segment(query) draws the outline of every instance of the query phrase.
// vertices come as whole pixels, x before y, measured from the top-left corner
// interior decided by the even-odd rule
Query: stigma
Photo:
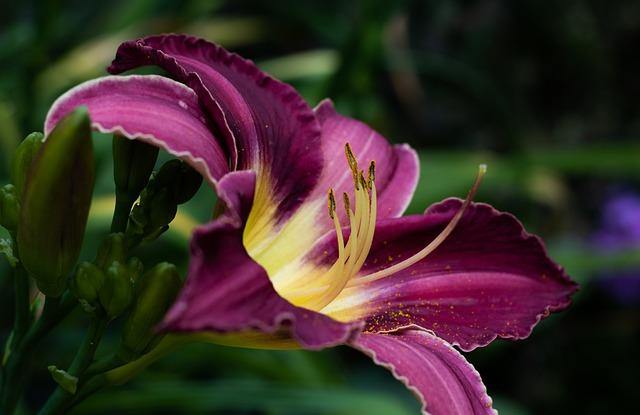
[[[475,181],[462,205],[448,224],[428,245],[407,259],[388,267],[369,274],[362,275],[361,271],[372,247],[377,217],[377,193],[375,181],[376,162],[371,160],[365,173],[361,168],[348,142],[345,146],[345,155],[351,174],[353,185],[353,201],[346,192],[342,196],[342,207],[345,213],[342,217],[349,229],[345,238],[339,212],[339,207],[334,190],[330,188],[327,193],[327,204],[328,214],[335,228],[337,247],[337,258],[331,266],[311,283],[291,286],[287,298],[293,303],[315,311],[320,311],[332,302],[345,288],[373,282],[401,271],[424,259],[447,239],[459,222],[473,199],[486,171],[486,165],[480,165]]]

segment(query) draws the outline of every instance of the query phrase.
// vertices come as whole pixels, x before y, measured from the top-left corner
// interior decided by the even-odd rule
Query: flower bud
[[[175,266],[168,263],[161,263],[146,273],[138,282],[135,287],[137,298],[134,306],[123,328],[121,344],[118,352],[119,356],[125,360],[131,360],[144,353],[156,335],[154,331],[155,326],[161,321],[165,314],[176,298],[182,286],[182,280]]]
[[[175,203],[179,205],[187,202],[195,195],[200,187],[203,180],[201,175],[186,163],[180,160],[174,159],[164,164],[161,168],[157,175],[157,181],[170,190],[174,198]]]
[[[126,258],[126,250],[124,236],[122,233],[112,233],[105,238],[99,247],[95,261],[96,265],[106,271],[110,267],[113,262],[118,262],[124,265]]]
[[[132,209],[126,231],[127,238],[131,241],[139,242],[143,240],[148,242],[155,239],[168,229],[168,224],[174,219],[177,212],[177,206],[170,191],[166,188],[158,188],[156,183],[153,179],[149,185],[142,193],[139,203]]]
[[[0,225],[10,231],[15,231],[18,225],[20,213],[20,207],[19,198],[16,192],[15,186],[9,184],[0,188]]]
[[[138,140],[131,140],[118,135],[113,135],[114,179],[116,187],[116,194],[120,195],[128,200],[132,203],[136,200],[146,185],[153,170],[158,154],[158,148],[150,145]]]
[[[128,267],[118,262],[113,262],[106,271],[104,283],[99,293],[99,299],[107,315],[112,319],[117,317],[123,313],[130,305],[133,298],[133,286]]]
[[[47,138],[30,168],[22,196],[22,206],[18,234],[18,244],[21,260],[24,266],[34,278],[39,288],[45,295],[55,297],[60,295],[65,288],[66,276],[73,267],[79,255],[89,212],[95,176],[95,166],[91,136],[90,122],[86,108],[81,107],[62,119]]]
[[[175,204],[173,196],[170,190],[166,188],[162,188],[153,196],[149,202],[148,209],[148,221],[147,226],[149,231],[164,227],[164,226],[169,224],[175,217],[177,213],[177,205]]]
[[[11,178],[13,183],[16,187],[18,196],[22,194],[26,180],[26,178],[33,162],[43,143],[43,133],[35,132],[28,135],[20,144],[17,148],[13,157],[11,165]]]
[[[127,266],[129,270],[131,279],[134,284],[134,286],[141,276],[144,270],[143,263],[137,257],[133,257],[127,262]]]
[[[99,293],[105,281],[105,272],[97,266],[89,262],[84,262],[80,264],[72,281],[72,289],[77,298],[82,301],[91,306],[93,306],[98,300]]]

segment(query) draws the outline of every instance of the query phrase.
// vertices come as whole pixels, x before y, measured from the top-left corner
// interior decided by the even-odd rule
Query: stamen
[[[367,183],[370,190],[372,189],[374,181],[375,181],[375,162],[376,161],[372,160],[369,166],[368,173]]]
[[[349,143],[345,143],[345,153],[347,161],[352,172],[353,179],[355,188],[355,190],[359,190],[358,175],[358,164],[353,152]]]
[[[370,179],[370,201],[369,205],[370,209],[368,217],[368,222],[364,238],[365,241],[362,249],[356,261],[354,268],[356,272],[360,270],[366,259],[371,248],[375,230],[377,215],[377,194],[374,181]],[[371,174],[369,178],[373,177]]]
[[[364,172],[362,171],[360,171],[358,177],[360,184],[363,189],[368,190],[369,188],[369,186],[367,182],[364,177]]]
[[[343,194],[343,199],[345,211],[346,211],[347,215],[351,215],[350,204],[350,202],[348,194],[345,191]]]
[[[369,254],[373,241],[377,217],[377,192],[375,184],[375,160],[369,163],[366,180],[364,171],[358,169],[358,162],[348,142],[345,146],[345,155],[352,174],[354,189],[353,200],[347,193],[343,193],[344,209],[349,222],[350,230],[349,238],[346,242],[342,232],[334,190],[329,188],[327,199],[328,215],[333,221],[337,239],[338,257],[328,270],[312,278],[303,278],[287,286],[287,298],[293,303],[309,309],[320,311],[332,302],[345,288],[377,280],[406,269],[429,255],[451,234],[459,222],[474,196],[486,171],[486,165],[480,165],[477,177],[464,202],[451,220],[435,239],[420,251],[409,258],[388,268],[358,278],[354,278],[360,271]]]
[[[480,164],[476,179],[463,204],[448,224],[435,239],[420,251],[409,258],[388,268],[376,272],[353,280],[351,281],[350,286],[358,285],[372,282],[401,271],[413,265],[426,257],[445,241],[455,228],[473,199],[486,172],[487,168],[486,164]]]
[[[329,215],[332,220],[335,216],[336,206],[335,198],[333,189],[330,189],[328,193],[328,207]]]

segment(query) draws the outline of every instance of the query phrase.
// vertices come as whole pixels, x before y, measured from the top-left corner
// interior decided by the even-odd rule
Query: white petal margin
[[[445,341],[426,331],[412,328],[408,328],[388,333],[362,333],[351,345],[373,359],[375,363],[388,369],[400,381],[419,398],[422,404],[422,413],[426,415],[493,415],[498,413],[492,407],[492,400],[488,395],[479,373],[475,369],[458,351]]]
[[[79,106],[87,106],[93,129],[103,133],[117,133],[127,138],[140,140],[161,148],[192,165],[199,172],[213,185],[228,171],[228,158],[220,143],[212,132],[210,121],[202,109],[196,93],[186,86],[168,78],[156,75],[108,76],[88,81],[73,88],[58,98],[47,113],[44,129],[47,136],[59,120]]]

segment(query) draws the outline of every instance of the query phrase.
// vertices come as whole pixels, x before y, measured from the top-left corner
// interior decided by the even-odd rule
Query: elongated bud
[[[112,233],[105,238],[99,247],[95,261],[96,265],[106,271],[110,267],[113,262],[118,262],[124,264],[126,260],[126,251],[124,237],[123,233]]]
[[[170,190],[176,204],[179,205],[187,202],[195,195],[200,187],[203,180],[201,175],[186,163],[180,160],[174,159],[164,164],[158,173],[156,179],[161,186],[166,187]]]
[[[0,225],[10,231],[15,231],[18,225],[20,213],[20,207],[19,198],[16,192],[15,186],[9,184],[0,188]]]
[[[47,138],[30,168],[22,197],[22,205],[20,221],[18,228],[18,245],[22,263],[36,281],[39,289],[48,296],[59,296],[65,288],[67,275],[77,260],[81,247],[89,211],[95,176],[95,166],[91,136],[90,120],[86,109],[81,107],[62,119]]]
[[[133,203],[138,197],[146,185],[155,165],[158,155],[158,148],[150,145],[138,140],[131,140],[118,135],[114,135],[113,140],[114,178],[116,189],[116,194],[124,196]]]
[[[182,286],[182,281],[176,267],[168,263],[161,263],[143,275],[135,287],[137,298],[134,306],[123,328],[121,344],[118,352],[119,356],[125,360],[131,360],[144,353],[149,345],[157,335],[154,330],[155,326],[160,322],[169,308],[173,303]]]
[[[90,307],[94,306],[98,302],[99,293],[105,282],[105,274],[103,270],[97,266],[89,262],[82,262],[79,266],[73,279],[71,287],[73,292],[79,300]]]
[[[16,187],[18,196],[22,195],[27,176],[33,162],[43,143],[43,133],[35,132],[28,135],[20,144],[17,148],[12,160],[11,167],[11,178],[13,183]]]
[[[99,300],[108,316],[113,319],[122,314],[131,304],[133,297],[133,285],[128,267],[118,262],[113,262],[106,271],[104,284],[99,293]]]

